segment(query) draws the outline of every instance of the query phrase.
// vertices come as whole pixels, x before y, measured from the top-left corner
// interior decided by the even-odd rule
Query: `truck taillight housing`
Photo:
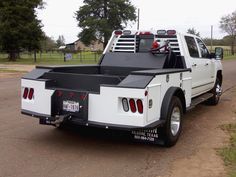
[[[141,115],[143,112],[143,105],[142,100],[138,99],[140,100],[137,100],[137,105],[138,111]]]
[[[127,98],[122,98],[121,101],[123,109],[125,112],[138,113],[143,114],[143,101],[141,99]]]
[[[28,88],[24,88],[23,97],[25,99],[27,99],[29,91],[29,89]]]
[[[134,99],[130,99],[129,102],[130,108],[133,113],[135,113],[137,111],[136,106]]]
[[[129,106],[128,99],[127,98],[123,98],[122,101],[122,105],[125,112],[128,112],[129,110]]]
[[[28,99],[31,100],[32,100],[34,95],[34,89],[32,88],[31,87],[29,92]]]
[[[32,88],[26,88],[28,87],[24,88],[23,97],[23,99],[28,100],[26,99],[31,100],[32,100],[34,96],[34,89]]]

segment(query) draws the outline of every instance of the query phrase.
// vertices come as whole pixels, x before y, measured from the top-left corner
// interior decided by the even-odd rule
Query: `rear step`
[[[211,93],[206,93],[202,95],[192,99],[192,103],[191,103],[190,107],[187,108],[187,112],[188,111],[192,109],[199,104],[207,100],[213,96],[213,94]]]

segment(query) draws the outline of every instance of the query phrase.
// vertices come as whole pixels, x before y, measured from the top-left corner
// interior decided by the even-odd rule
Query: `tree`
[[[42,41],[41,39],[41,50],[44,51],[51,51],[57,48],[57,44],[53,38],[51,37],[49,37],[45,35],[45,37]]]
[[[113,30],[120,29],[124,29],[129,21],[136,21],[135,7],[131,4],[130,0],[84,0],[85,5],[81,6],[79,10],[76,13],[76,18],[79,23],[78,24],[79,27],[82,28],[82,32],[78,36],[82,42],[86,45],[90,45],[92,43],[96,40],[103,42],[104,49],[108,42]]]
[[[220,28],[229,35],[229,39],[231,44],[231,52],[233,56],[234,54],[234,48],[236,37],[236,11],[233,12],[233,13],[222,17],[220,21]]]
[[[191,29],[190,27],[187,31],[188,34],[192,34],[200,37],[200,32],[197,32],[195,28],[193,26]]]
[[[36,10],[38,8],[42,8],[43,4],[42,0],[1,0],[0,3],[0,45],[4,51],[8,53],[10,61],[15,61],[19,56],[20,51],[24,50],[33,51],[40,49],[40,42],[43,37],[43,33],[41,29],[42,27],[41,21],[37,19]]]
[[[57,47],[60,47],[65,45],[65,39],[63,35],[59,35],[59,36],[56,42],[57,43]]]

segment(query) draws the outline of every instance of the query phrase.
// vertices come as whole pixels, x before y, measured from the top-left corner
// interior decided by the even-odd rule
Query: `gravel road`
[[[80,130],[68,129],[62,131],[49,126],[45,126],[39,125],[37,120],[20,114],[20,77],[18,73],[9,77],[0,77],[0,177],[112,177],[181,177],[185,176],[192,177],[221,177],[226,176],[226,174],[222,160],[217,156],[216,149],[227,143],[228,136],[219,128],[220,125],[236,121],[236,116],[233,110],[236,110],[236,90],[232,87],[236,85],[236,60],[224,62],[224,88],[225,92],[218,106],[211,106],[201,105],[185,115],[182,135],[176,146],[168,149],[159,146],[140,144],[129,141],[124,134],[117,135],[115,132],[92,129]]]

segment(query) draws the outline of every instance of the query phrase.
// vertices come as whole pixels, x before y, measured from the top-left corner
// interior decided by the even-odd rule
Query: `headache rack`
[[[138,50],[140,41],[138,35],[119,35],[114,39],[110,49],[110,52],[119,52],[132,53],[136,53]],[[168,40],[171,48],[173,52],[177,55],[181,55],[178,39],[176,35],[155,35],[155,39],[159,42],[162,40]]]

